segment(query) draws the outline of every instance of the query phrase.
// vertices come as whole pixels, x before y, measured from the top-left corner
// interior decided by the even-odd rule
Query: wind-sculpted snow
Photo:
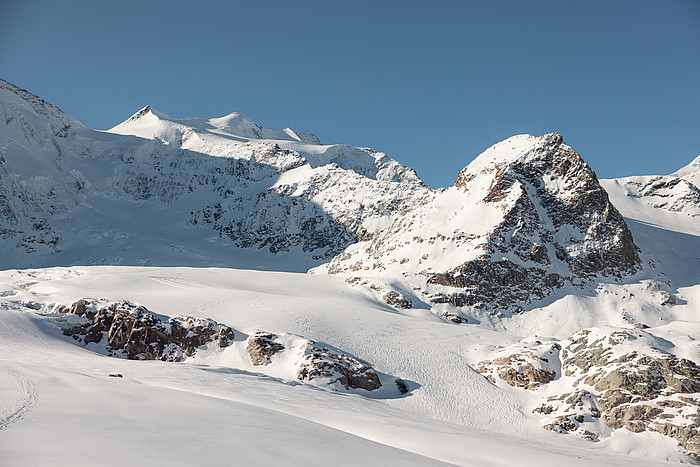
[[[451,325],[417,308],[395,312],[332,276],[212,268],[88,267],[2,271],[0,280],[0,374],[17,374],[35,388],[35,403],[26,405],[14,378],[0,378],[0,418],[27,406],[23,416],[0,434],[0,459],[19,465],[49,465],[65,456],[55,443],[57,431],[85,441],[76,465],[121,465],[125,457],[134,462],[145,455],[175,463],[197,464],[202,452],[191,444],[193,433],[206,437],[210,444],[245,437],[249,449],[259,449],[258,438],[277,441],[278,436],[305,433],[294,445],[281,444],[276,456],[285,456],[291,465],[310,465],[295,457],[300,451],[318,453],[319,435],[278,417],[297,417],[379,443],[459,465],[525,465],[534,466],[655,465],[689,458],[671,434],[647,429],[634,434],[629,429],[590,424],[590,397],[577,391],[589,390],[561,371],[559,346],[568,346],[572,323],[578,331],[586,321],[617,323],[613,329],[637,332],[627,320],[648,320],[654,327],[644,331],[656,337],[656,345],[669,355],[696,362],[699,356],[692,290],[684,289],[669,295],[666,284],[648,287],[613,284],[588,297],[577,296],[494,323]],[[71,305],[85,295],[109,299],[96,302],[96,309],[129,301],[134,312],[142,305],[165,326],[172,317],[194,333],[180,334],[195,341],[211,333],[212,339],[179,362],[106,357],[107,348],[65,335],[62,330],[95,323],[96,319],[58,311],[55,304]],[[368,377],[352,384],[375,381],[364,362],[369,362],[383,386],[370,391],[345,387],[337,363]],[[575,425],[583,413],[584,424],[566,436],[542,428],[569,414],[561,429]],[[232,344],[222,348],[217,337],[223,323],[235,330]],[[475,371],[481,362],[493,362],[495,385]],[[250,356],[248,343],[261,342],[262,358]],[[324,456],[324,463],[348,458],[346,450]],[[304,381],[297,377],[306,364],[319,363]],[[410,393],[402,398],[400,386],[387,374],[400,376]],[[229,465],[230,457],[212,455],[210,465]],[[556,403],[559,408],[546,415],[533,409]],[[645,372],[643,361],[629,361],[629,370]],[[599,435],[599,444],[586,441],[586,431]],[[557,334],[560,338],[532,337],[522,340],[517,336]],[[665,414],[688,415],[687,409],[670,409]],[[336,449],[343,445],[336,436],[326,441]],[[134,338],[143,336],[140,326],[134,326]],[[394,458],[379,463],[398,466]],[[269,411],[279,415],[274,421],[267,418]],[[579,350],[596,348],[592,341]],[[148,447],[136,442],[146,436]],[[546,399],[567,394],[561,401]],[[100,343],[108,343],[107,332]]]

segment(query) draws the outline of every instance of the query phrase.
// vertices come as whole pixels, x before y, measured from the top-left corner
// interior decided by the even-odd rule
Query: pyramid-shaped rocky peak
[[[636,272],[640,263],[637,247],[623,218],[611,203],[593,171],[575,150],[564,143],[561,135],[554,133],[538,137],[520,134],[488,149],[459,173],[454,187],[438,193],[428,202],[403,216],[361,248],[354,248],[334,260],[329,267],[330,272],[367,271],[379,275],[412,271],[419,277],[428,277],[424,292],[429,300],[447,300],[460,306],[481,306],[518,307],[534,298],[541,298],[567,283],[580,283],[604,276],[619,277]]]

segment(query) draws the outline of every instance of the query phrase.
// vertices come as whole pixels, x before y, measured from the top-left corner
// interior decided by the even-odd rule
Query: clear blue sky
[[[316,132],[324,141],[378,147],[416,169],[429,184],[450,184],[458,170],[486,147],[514,133],[560,130],[603,178],[638,173],[668,173],[700,153],[700,1],[692,0],[425,2],[333,1],[296,2],[58,1],[0,0],[0,76],[37,93],[92,127],[108,128],[147,103],[173,116],[214,116],[238,110],[269,127],[291,126]]]

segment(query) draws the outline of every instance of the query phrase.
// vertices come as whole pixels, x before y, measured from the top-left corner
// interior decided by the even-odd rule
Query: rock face
[[[468,191],[472,180],[491,174],[492,180],[483,202],[498,203],[512,197],[510,204],[502,206],[506,209],[503,221],[491,233],[487,246],[488,259],[477,259],[462,265],[449,273],[435,276],[434,282],[459,287],[478,287],[485,290],[486,281],[496,284],[495,293],[501,293],[509,285],[521,288],[534,282],[530,275],[535,272],[536,294],[556,286],[567,276],[582,278],[598,275],[622,275],[635,271],[639,265],[637,249],[622,217],[612,205],[595,175],[578,153],[565,144],[560,134],[550,134],[540,138],[514,159],[477,161],[461,171],[454,185]],[[566,275],[563,279],[546,267],[555,263],[565,267]],[[496,256],[514,255],[518,259],[494,261]],[[524,270],[528,264],[536,263],[537,267]]]
[[[367,363],[341,351],[301,337],[292,335],[277,335],[260,331],[248,336],[246,348],[252,364],[256,366],[264,366],[272,364],[273,360],[280,360],[279,365],[293,369],[297,380],[344,389],[363,389],[369,391],[379,389],[382,385],[376,371]]]
[[[284,346],[276,341],[277,337],[276,335],[262,332],[257,332],[248,338],[246,348],[251,361],[253,365],[257,366],[270,364],[272,356],[286,349]]]
[[[73,315],[80,318],[80,323],[66,328],[62,332],[83,344],[103,344],[108,355],[135,360],[150,360],[181,361],[194,355],[197,349],[212,343],[221,348],[229,347],[235,336],[234,329],[211,320],[189,317],[179,317],[169,318],[155,314],[146,308],[126,301],[114,302],[91,299],[81,299],[68,306],[57,305],[53,311],[64,314]]]

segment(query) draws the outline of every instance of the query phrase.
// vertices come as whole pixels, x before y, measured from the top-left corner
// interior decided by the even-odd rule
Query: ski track
[[[30,379],[18,372],[14,371],[5,372],[16,381],[16,385],[19,396],[19,400],[17,406],[9,410],[9,414],[0,416],[0,432],[6,430],[12,425],[23,420],[38,402],[38,394],[35,385]]]

